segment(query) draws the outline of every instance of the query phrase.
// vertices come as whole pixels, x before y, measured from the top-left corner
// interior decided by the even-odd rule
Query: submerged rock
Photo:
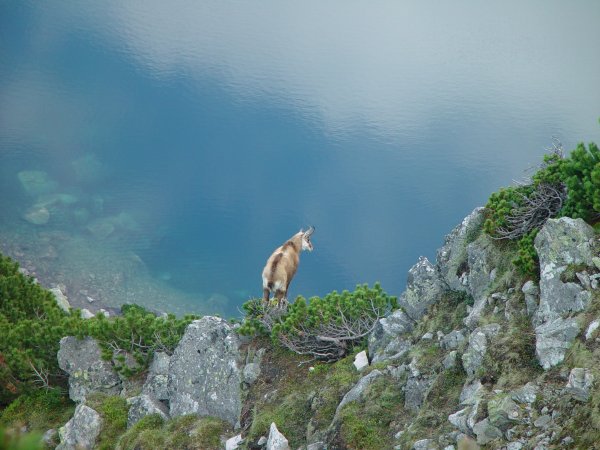
[[[121,380],[114,370],[111,363],[102,359],[100,347],[94,339],[88,337],[82,340],[72,336],[61,338],[58,354],[59,367],[69,374],[69,397],[76,402],[82,402],[88,394],[96,392],[104,393],[108,395],[118,395],[121,388]]]
[[[50,213],[48,209],[44,206],[40,205],[34,205],[27,210],[23,216],[24,219],[28,222],[35,225],[42,225],[47,224],[50,218]]]
[[[239,338],[230,324],[221,318],[206,316],[189,324],[170,361],[168,383],[171,417],[187,414],[209,415],[222,419],[235,426],[238,424],[241,411],[241,392],[242,372],[240,366]]]
[[[56,448],[58,450],[85,450],[94,448],[96,440],[101,430],[103,421],[98,412],[83,404],[81,404],[76,407],[73,418],[67,422],[64,426],[59,429],[60,443]]]
[[[57,188],[57,183],[51,179],[46,172],[34,170],[26,170],[18,173],[17,176],[25,192],[31,196],[35,196],[49,193],[53,191]]]

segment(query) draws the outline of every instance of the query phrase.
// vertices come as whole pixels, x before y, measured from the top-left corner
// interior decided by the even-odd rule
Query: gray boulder
[[[434,377],[420,376],[413,376],[409,377],[404,389],[405,393],[405,408],[414,411],[419,410],[428,394],[434,380]]]
[[[536,325],[566,313],[577,312],[586,308],[591,300],[592,294],[579,283],[561,281],[561,275],[569,265],[584,265],[593,267],[594,250],[592,245],[595,235],[593,228],[580,219],[574,219],[563,217],[559,219],[549,219],[542,228],[535,239],[535,248],[538,254],[540,263],[540,299],[539,306],[536,316]]]
[[[269,435],[266,446],[266,450],[290,450],[288,441],[283,434],[279,432],[275,423],[273,422],[270,427]]]
[[[462,357],[463,366],[468,376],[471,378],[475,377],[477,372],[482,365],[484,357],[487,351],[488,339],[497,335],[500,330],[500,325],[496,324],[491,324],[475,329],[469,337],[469,345]]]
[[[442,338],[441,343],[441,347],[444,349],[454,350],[458,348],[466,339],[466,333],[464,329],[462,330],[455,330],[449,333]]]
[[[498,251],[491,238],[484,234],[467,246],[467,262],[469,270],[468,281],[468,290],[477,305],[478,302],[485,302],[486,298],[495,277],[495,262],[498,258]]]
[[[242,373],[240,367],[239,339],[231,325],[221,318],[206,316],[201,319],[193,321],[187,328],[170,361],[168,383],[171,416],[175,417],[186,414],[194,414],[218,417],[236,426],[239,422],[241,410],[241,389]]]
[[[496,439],[502,438],[502,434],[501,430],[491,424],[487,418],[473,425],[473,431],[477,438],[477,443],[481,445],[487,444]]]
[[[519,406],[514,402],[510,396],[500,395],[501,396],[491,399],[488,403],[488,412],[490,424],[505,431],[511,424],[515,424],[519,422],[523,419],[523,412]]]
[[[570,373],[568,382],[565,389],[567,393],[571,394],[577,400],[584,402],[588,401],[594,380],[594,376],[589,368],[573,368]]]
[[[168,389],[168,374],[169,370],[170,356],[163,352],[156,352],[150,366],[146,380],[142,388],[142,393],[150,396],[158,400],[169,400]]]
[[[432,439],[421,439],[423,440],[419,440],[414,443],[412,449],[415,450],[439,450],[440,448],[436,441]]]
[[[420,257],[418,262],[408,271],[407,289],[402,293],[399,299],[399,303],[409,317],[416,321],[423,317],[428,307],[438,301],[443,293],[446,289],[445,283],[436,269],[425,257]]]
[[[521,290],[524,294],[527,311],[529,316],[533,316],[537,312],[539,301],[539,289],[537,285],[533,281],[529,280],[523,285]]]
[[[141,419],[147,415],[156,414],[160,415],[164,420],[168,420],[169,416],[167,407],[161,402],[147,395],[143,394],[139,396],[128,398],[127,402],[130,406],[128,414],[128,419],[127,426],[128,428],[136,424]]]
[[[579,326],[575,318],[565,319],[558,317],[535,328],[536,336],[536,355],[540,363],[544,369],[548,369],[562,362],[568,349],[579,332]]]
[[[118,395],[121,389],[121,379],[113,369],[111,362],[102,359],[100,347],[94,339],[88,337],[82,340],[72,336],[68,336],[61,339],[58,354],[59,367],[69,374],[69,397],[76,402],[82,402],[89,393],[98,392],[110,395]]]
[[[262,358],[265,352],[264,347],[255,352],[249,352],[246,359],[246,364],[243,370],[243,379],[246,384],[251,385],[257,380],[260,375],[261,371],[261,364]]]
[[[456,227],[445,238],[445,243],[437,252],[436,265],[438,270],[448,286],[452,290],[463,291],[467,291],[466,281],[464,277],[466,274],[467,249],[468,240],[477,233],[483,224],[484,216],[484,207],[479,207],[474,210]]]
[[[365,391],[376,379],[383,375],[379,370],[374,370],[368,374],[360,379],[354,387],[349,391],[345,395],[337,407],[333,421],[333,422],[337,422],[340,413],[343,407],[348,403],[362,399]]]
[[[59,429],[60,443],[56,448],[58,450],[77,450],[92,449],[101,430],[103,421],[98,412],[83,404],[79,404],[76,408],[73,417],[64,426]]]
[[[368,342],[368,353],[371,357],[372,363],[399,358],[406,354],[412,345],[408,334],[412,331],[414,322],[400,308],[388,316],[379,320],[375,326],[373,332],[369,335]]]
[[[520,388],[515,390],[511,392],[511,398],[517,402],[522,403],[526,403],[531,404],[536,400],[539,388],[534,382],[529,382]]]

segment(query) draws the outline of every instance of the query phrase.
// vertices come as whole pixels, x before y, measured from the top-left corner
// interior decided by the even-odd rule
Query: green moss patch
[[[170,449],[205,450],[219,449],[223,448],[223,439],[232,433],[230,425],[220,419],[212,417],[199,417],[195,415],[185,415],[166,422],[158,415],[149,415],[143,418],[126,432],[119,440],[116,448],[120,450],[151,450],[164,448]]]

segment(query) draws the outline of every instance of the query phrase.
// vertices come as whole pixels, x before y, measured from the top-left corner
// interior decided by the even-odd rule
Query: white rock
[[[70,305],[67,298],[64,294],[60,288],[56,287],[57,288],[52,288],[48,290],[54,295],[56,302],[60,309],[61,309],[67,313],[70,313]]]
[[[433,339],[433,334],[430,332],[425,333],[422,337],[422,340],[429,340]]]
[[[354,363],[353,363],[357,370],[360,371],[369,366],[369,363],[366,351],[363,350],[355,356]]]
[[[598,328],[600,325],[600,320],[593,320],[595,321],[591,322],[586,331],[585,338],[587,340],[591,339],[594,334],[594,333]]]
[[[87,309],[83,308],[85,309],[81,309],[80,315],[81,313],[81,318],[86,319],[90,319],[94,317],[95,317],[95,315]]]
[[[281,434],[277,428],[276,424],[273,422],[270,427],[269,437],[267,441],[266,450],[290,450],[288,441],[283,434]]]
[[[233,437],[227,440],[225,446],[225,450],[236,450],[243,441],[241,434],[238,435]]]

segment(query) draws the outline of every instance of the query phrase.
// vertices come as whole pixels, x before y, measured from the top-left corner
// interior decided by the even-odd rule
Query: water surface
[[[0,250],[14,256],[46,285],[62,284],[73,304],[93,308],[135,301],[156,309],[234,315],[243,301],[261,293],[260,272],[270,252],[303,226],[316,225],[313,254],[304,254],[289,295],[313,296],[380,280],[387,291],[398,296],[405,286],[406,272],[421,254],[433,259],[444,235],[475,207],[484,204],[490,192],[526,175],[525,170],[536,165],[555,136],[570,150],[580,141],[600,141],[600,84],[600,41],[594,33],[600,18],[599,2],[448,2],[288,2],[194,1],[156,2],[3,2],[0,11]],[[30,192],[17,176],[24,171],[44,172],[46,177]],[[49,212],[48,222],[37,225],[25,220],[42,207]]]

